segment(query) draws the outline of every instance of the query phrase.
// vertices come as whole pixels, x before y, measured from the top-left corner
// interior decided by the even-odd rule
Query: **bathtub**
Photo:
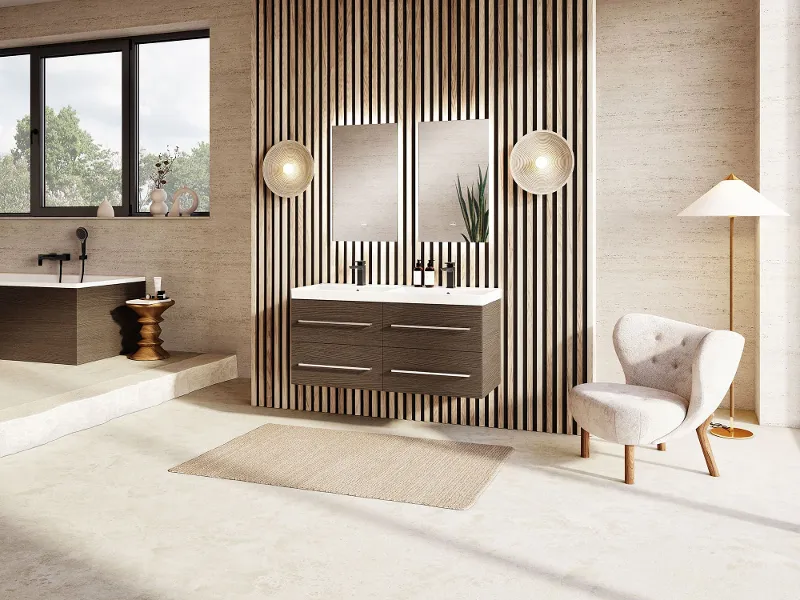
[[[82,284],[78,275],[64,275],[60,284],[57,275],[0,273],[0,286],[58,288],[76,289],[132,283],[145,282],[145,277],[111,276],[85,275]]]
[[[139,328],[135,315],[125,304],[126,300],[145,296],[145,277],[86,275],[82,284],[78,275],[64,275],[60,284],[57,275],[0,273],[0,360],[11,360],[76,365],[135,351]]]

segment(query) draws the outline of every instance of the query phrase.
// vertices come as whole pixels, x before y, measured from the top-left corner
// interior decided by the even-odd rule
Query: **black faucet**
[[[365,279],[366,261],[362,260],[356,260],[350,268],[355,271],[355,282],[357,286],[361,286],[365,285]]]
[[[59,277],[58,282],[61,283],[62,281],[63,269],[63,261],[70,261],[71,257],[69,253],[62,254],[54,253],[47,254],[38,254],[38,266],[43,266],[43,261],[48,260],[59,261]]]
[[[440,269],[446,273],[446,288],[455,288],[455,272],[456,274],[455,262],[445,262],[445,266]]]

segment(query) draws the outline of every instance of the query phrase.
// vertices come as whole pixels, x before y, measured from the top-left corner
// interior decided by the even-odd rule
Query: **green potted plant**
[[[466,198],[459,175],[457,177],[456,188],[457,196],[467,233],[461,235],[466,242],[487,242],[489,233],[489,211],[486,199],[486,188],[488,177],[488,165],[484,172],[479,165],[478,174],[477,191],[474,184],[466,189]]]

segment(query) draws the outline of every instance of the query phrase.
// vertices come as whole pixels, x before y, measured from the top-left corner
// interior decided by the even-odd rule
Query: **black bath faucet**
[[[58,261],[59,263],[59,277],[58,282],[61,283],[62,281],[63,267],[63,261],[70,261],[71,257],[69,253],[62,254],[54,253],[47,254],[38,254],[38,265],[41,266],[43,265],[43,261],[47,260]]]
[[[48,260],[59,261],[61,262],[66,261],[70,261],[71,257],[69,253],[62,254],[54,253],[47,254],[38,254],[38,265],[41,266],[43,265],[43,261]]]

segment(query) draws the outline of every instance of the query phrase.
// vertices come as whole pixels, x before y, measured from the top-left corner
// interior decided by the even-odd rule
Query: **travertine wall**
[[[760,298],[760,377],[757,410],[761,424],[800,427],[800,396],[797,383],[800,379],[800,3],[762,0],[760,6],[760,166],[761,192],[770,200],[790,213],[790,218],[761,219],[759,235]]]
[[[137,274],[163,277],[164,286],[177,302],[165,315],[163,339],[168,350],[237,352],[240,375],[249,377],[251,346],[251,208],[255,195],[254,143],[254,48],[255,30],[252,0],[190,0],[115,2],[79,0],[63,0],[59,2],[0,8],[0,47],[209,27],[211,32],[211,219],[154,220],[148,219],[119,219],[112,221],[81,219],[0,219],[0,272],[41,272],[36,263],[37,252],[64,251],[78,252],[75,228],[82,225],[89,229],[87,272],[94,274]],[[80,263],[72,261],[65,270],[76,273]],[[177,88],[179,81],[168,80],[163,85]]]
[[[722,329],[728,327],[728,219],[678,218],[678,213],[732,171],[743,180],[757,186],[756,95],[756,60],[758,8],[754,0],[597,0],[597,126],[598,130],[597,233],[597,307],[596,376],[597,380],[622,380],[622,374],[612,348],[611,333],[616,320],[626,312],[644,311]],[[737,379],[737,407],[753,408],[756,346],[755,309],[755,219],[738,219],[736,230],[736,329],[748,339]]]

